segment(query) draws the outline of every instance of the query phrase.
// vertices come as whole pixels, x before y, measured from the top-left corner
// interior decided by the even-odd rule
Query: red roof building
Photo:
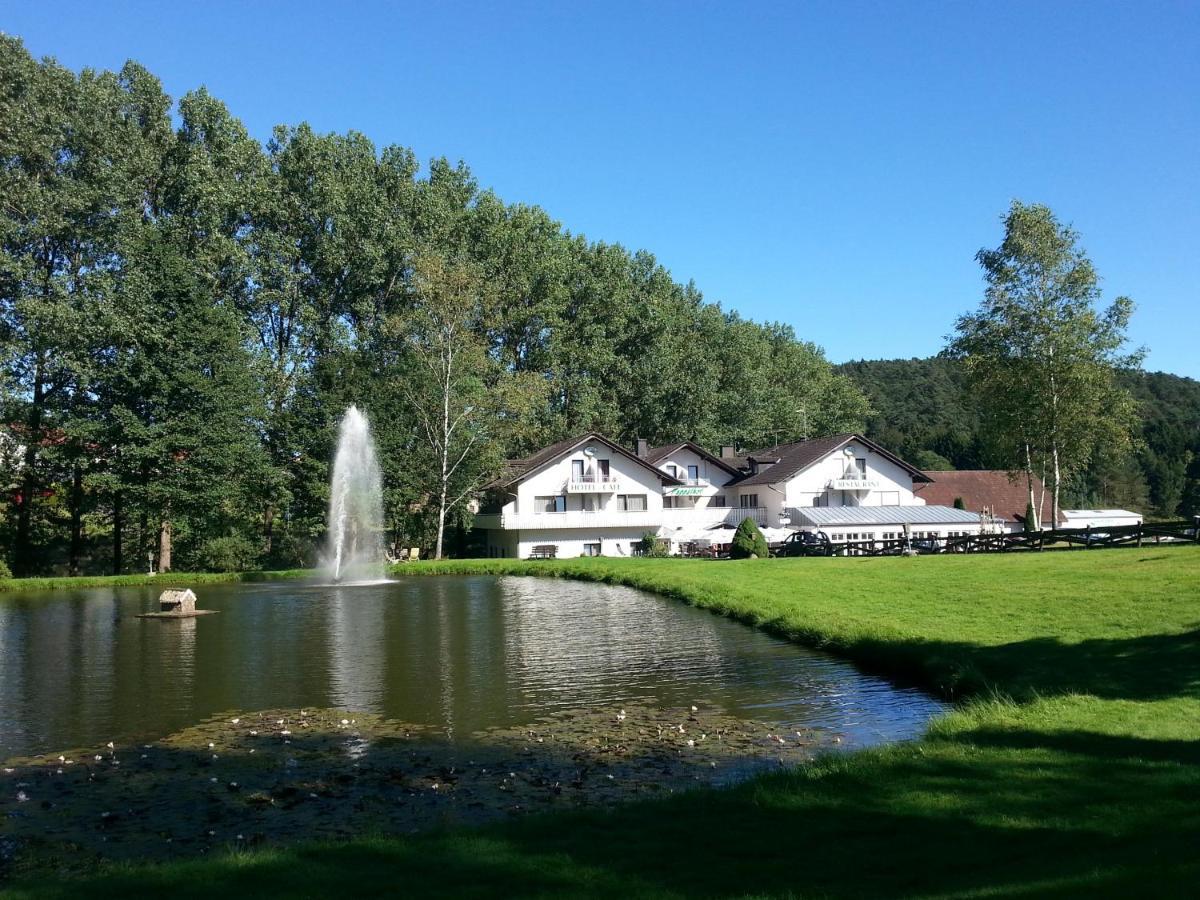
[[[1024,473],[999,470],[958,470],[954,471],[926,471],[925,475],[932,479],[931,483],[920,484],[914,483],[914,495],[924,499],[930,505],[953,506],[959,498],[967,511],[981,512],[988,508],[992,514],[1009,522],[1023,526],[1028,504],[1028,485]],[[1050,493],[1044,489],[1042,481],[1035,476],[1033,480],[1035,502],[1041,498],[1040,523],[1047,528],[1052,503]]]

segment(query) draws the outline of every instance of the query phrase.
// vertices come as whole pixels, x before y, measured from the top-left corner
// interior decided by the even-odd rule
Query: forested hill
[[[1095,460],[1084,479],[1072,485],[1068,497],[1074,503],[1093,505],[1127,505],[1165,517],[1200,511],[1200,381],[1167,373],[1128,372],[1120,380],[1138,401],[1141,421],[1141,442],[1131,458]],[[875,410],[867,423],[868,434],[923,468],[989,468],[999,463],[989,456],[989,444],[979,414],[966,389],[964,375],[956,361],[940,357],[903,359],[850,361],[834,368],[854,380],[867,396]]]

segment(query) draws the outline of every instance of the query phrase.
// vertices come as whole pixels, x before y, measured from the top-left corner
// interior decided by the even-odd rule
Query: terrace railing
[[[974,534],[942,538],[923,538],[876,540],[836,541],[831,545],[834,555],[857,556],[899,555],[910,549],[920,553],[967,553],[1089,550],[1119,547],[1165,546],[1200,543],[1200,516],[1192,521],[1182,521],[1108,527],[1065,528],[1026,532]]]

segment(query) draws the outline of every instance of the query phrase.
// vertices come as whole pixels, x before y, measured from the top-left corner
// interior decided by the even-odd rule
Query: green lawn
[[[600,812],[548,815],[480,829],[242,853],[174,865],[109,870],[80,881],[15,887],[12,896],[384,896],[598,895],[603,896],[1195,896],[1200,888],[1200,547],[1019,555],[716,562],[669,560],[485,561],[400,566],[408,574],[475,571],[534,572],[623,583],[649,588],[922,682],[964,702],[917,743],[821,760],[794,772],[765,776],[731,790],[702,792]]]
[[[66,576],[0,579],[0,593],[22,591],[61,590],[81,588],[151,585],[161,585],[165,587],[188,586],[209,583],[247,582],[308,577],[314,574],[312,570],[297,569],[266,572],[198,573],[170,573],[161,575],[133,574],[110,576]]]

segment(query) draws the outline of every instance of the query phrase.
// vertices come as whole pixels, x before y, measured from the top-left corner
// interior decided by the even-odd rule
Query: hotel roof
[[[860,443],[908,471],[913,477],[914,482],[923,482],[931,480],[922,472],[869,439],[857,434],[851,433],[830,436],[774,446],[745,454],[747,460],[774,463],[755,474],[750,474],[738,482],[738,486],[774,484],[785,481],[853,441]]]
[[[601,443],[618,454],[650,470],[664,481],[671,484],[680,484],[680,481],[601,434],[594,432],[590,432],[583,435],[566,439],[548,446],[525,458],[506,461],[500,475],[484,488],[489,489],[497,489],[507,487],[519,482],[529,475],[567,454],[588,443]]]

